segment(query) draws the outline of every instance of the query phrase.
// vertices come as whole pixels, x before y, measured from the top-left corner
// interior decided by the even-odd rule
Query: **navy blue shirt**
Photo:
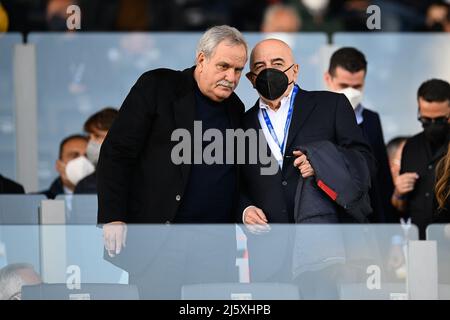
[[[225,104],[212,101],[203,95],[197,88],[196,93],[195,121],[202,121],[202,133],[211,128],[220,130],[223,138],[223,164],[205,164],[203,157],[201,164],[196,164],[192,162],[189,178],[183,198],[182,202],[175,218],[175,222],[182,223],[229,223],[234,221],[234,216],[232,212],[234,199],[236,191],[236,170],[234,165],[230,164],[226,164],[226,129],[232,129],[231,123],[229,117]],[[203,141],[203,151],[212,141]]]

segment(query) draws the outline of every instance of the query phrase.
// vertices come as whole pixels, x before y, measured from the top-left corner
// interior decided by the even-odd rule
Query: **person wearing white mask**
[[[85,158],[88,140],[86,136],[76,134],[67,137],[60,142],[59,152],[59,156],[55,164],[56,171],[59,173],[59,177],[54,180],[48,190],[37,192],[46,195],[48,199],[53,199],[60,194],[65,194],[67,195],[72,194],[78,181],[77,180],[83,173],[86,169],[86,162],[90,162]]]
[[[385,146],[381,122],[378,113],[368,109],[362,105],[364,87],[367,70],[367,62],[363,53],[355,48],[351,47],[343,47],[334,52],[331,57],[328,71],[324,75],[324,80],[329,90],[334,92],[343,93],[347,98],[351,104],[355,112],[356,120],[372,150],[378,165],[378,174],[373,180],[372,189],[370,192],[371,201],[374,212],[371,222],[394,222],[398,219],[390,202],[393,189],[393,185],[387,153]]]
[[[86,156],[94,168],[96,166],[99,158],[100,150],[102,144],[112,124],[118,113],[117,109],[111,107],[107,107],[91,115],[84,124],[84,131],[89,135],[89,140],[87,145]],[[88,175],[83,177],[77,184],[74,191],[75,194],[97,194],[97,188],[96,175],[95,168]]]

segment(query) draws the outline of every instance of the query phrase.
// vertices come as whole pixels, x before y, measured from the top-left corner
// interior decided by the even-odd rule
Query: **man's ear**
[[[250,71],[246,73],[246,77],[251,83],[253,87],[255,87],[255,83],[254,83],[256,78],[255,74],[254,74]]]
[[[300,69],[300,68],[298,64],[294,64],[293,68],[294,76],[295,81],[297,81],[298,76]]]
[[[252,82],[253,76],[251,72],[247,72],[245,76],[246,76],[247,79],[251,82]]]
[[[61,173],[63,166],[64,168],[64,162],[63,164],[62,160],[58,159],[55,162],[55,169],[61,176],[62,172]]]
[[[206,59],[205,54],[203,52],[199,52],[196,58],[196,64],[197,68],[199,71],[200,72],[202,71],[204,67],[204,63]]]
[[[332,78],[329,72],[327,70],[324,74],[324,81],[328,89],[331,89],[331,86]]]

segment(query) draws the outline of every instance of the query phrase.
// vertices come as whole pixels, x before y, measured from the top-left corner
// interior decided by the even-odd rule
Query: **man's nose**
[[[236,71],[233,69],[231,68],[227,70],[225,74],[225,80],[229,81],[230,82],[235,83],[236,79]]]

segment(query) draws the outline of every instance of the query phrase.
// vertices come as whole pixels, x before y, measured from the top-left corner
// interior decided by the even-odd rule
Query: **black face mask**
[[[446,140],[449,134],[449,129],[450,127],[448,123],[430,123],[426,124],[423,124],[424,132],[425,136],[429,142],[433,143],[431,144],[438,145],[443,144]]]
[[[275,100],[282,96],[288,87],[293,81],[289,82],[288,78],[285,73],[287,71],[294,65],[293,63],[290,67],[283,71],[273,68],[267,68],[261,71],[257,76],[255,82],[255,87],[260,95],[269,100]]]

